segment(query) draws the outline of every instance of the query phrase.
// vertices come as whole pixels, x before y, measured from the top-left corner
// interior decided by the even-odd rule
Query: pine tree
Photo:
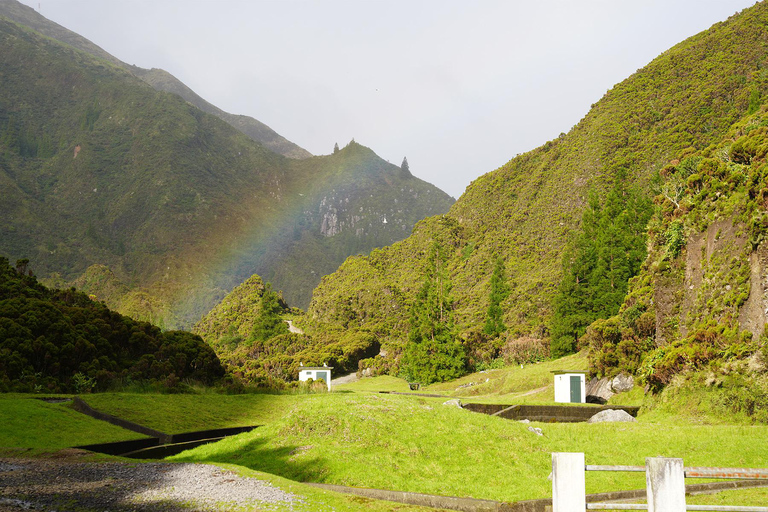
[[[259,315],[255,321],[251,334],[251,338],[260,341],[265,341],[275,336],[288,333],[288,326],[282,319],[280,315],[284,310],[277,293],[273,291],[270,283],[266,283],[263,292],[260,303],[260,310]]]
[[[339,152],[340,150],[338,144],[339,143],[335,143],[333,153],[335,154]]]
[[[411,313],[409,340],[403,355],[402,369],[407,379],[417,381],[425,384],[457,378],[465,372],[466,356],[464,349],[456,335],[452,314],[452,305],[450,295],[451,286],[445,267],[446,256],[438,243],[433,242],[427,264],[425,280],[412,308]]]
[[[651,213],[650,201],[634,190],[626,188],[623,176],[619,176],[615,185],[602,202],[595,193],[590,197],[589,206],[585,211],[582,218],[581,230],[563,254],[563,278],[554,301],[554,313],[551,325],[551,354],[556,357],[572,353],[576,347],[576,342],[590,324],[598,318],[607,318],[617,313],[626,293],[629,279],[637,274],[646,255],[645,228]]]
[[[486,322],[484,328],[484,333],[491,337],[496,337],[508,329],[503,322],[503,311],[500,304],[506,299],[509,294],[509,288],[506,282],[504,261],[499,257],[497,257],[490,283],[490,290],[489,305],[486,316]]]
[[[409,165],[406,157],[405,156],[401,165],[401,175],[404,177],[408,177],[412,176],[410,172]]]

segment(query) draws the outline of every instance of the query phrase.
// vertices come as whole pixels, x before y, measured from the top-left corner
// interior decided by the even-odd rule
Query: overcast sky
[[[22,0],[48,18],[85,37],[128,64],[166,69],[210,102],[227,111],[252,116],[314,154],[329,154],[337,141],[341,147],[352,138],[397,165],[407,156],[412,173],[458,198],[473,179],[567,131],[612,87],[673,45],[752,4],[754,0],[170,0]]]

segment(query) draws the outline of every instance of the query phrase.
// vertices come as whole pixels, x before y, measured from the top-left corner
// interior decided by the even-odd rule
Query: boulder
[[[458,399],[452,399],[443,403],[443,405],[447,406],[451,406],[455,407],[462,408],[461,401]]]
[[[615,422],[634,422],[637,420],[624,410],[620,410],[608,409],[609,410],[604,410],[592,416],[587,422],[588,423]]]
[[[586,403],[592,403],[605,404],[609,398],[615,394],[611,389],[611,380],[607,378],[598,379],[593,377],[586,385]]]
[[[615,393],[620,393],[630,391],[634,386],[634,378],[630,375],[621,373],[623,374],[618,375],[611,380],[610,385],[611,390]]]
[[[600,379],[594,378],[589,381],[586,386],[586,399],[587,403],[595,403],[604,404],[615,394],[631,390],[634,386],[634,379],[631,375],[625,374],[621,374],[611,378],[604,378]]]

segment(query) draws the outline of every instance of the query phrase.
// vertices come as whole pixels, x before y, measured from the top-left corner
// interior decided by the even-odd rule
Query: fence
[[[764,479],[768,482],[768,469],[734,468],[714,468],[684,467],[682,458],[646,458],[646,466],[612,466],[586,465],[584,453],[553,453],[552,464],[553,498],[553,512],[583,512],[587,510],[647,510],[651,512],[717,511],[732,512],[768,512],[768,506],[728,506],[686,505],[685,488],[685,478],[740,479]],[[615,471],[646,472],[647,504],[586,503],[586,471]]]

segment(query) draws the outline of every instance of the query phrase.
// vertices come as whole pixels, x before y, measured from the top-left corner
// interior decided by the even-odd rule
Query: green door
[[[581,403],[581,376],[570,376],[570,403]]]
[[[316,380],[323,378],[327,385],[329,379],[328,378],[328,372],[326,371],[318,371],[317,373],[316,371],[316,376],[315,380]]]

